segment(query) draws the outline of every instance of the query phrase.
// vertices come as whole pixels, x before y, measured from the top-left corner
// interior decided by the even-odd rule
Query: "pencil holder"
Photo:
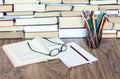
[[[102,30],[100,33],[92,35],[92,33],[87,31],[86,32],[86,43],[89,48],[98,48],[100,45],[102,38]]]

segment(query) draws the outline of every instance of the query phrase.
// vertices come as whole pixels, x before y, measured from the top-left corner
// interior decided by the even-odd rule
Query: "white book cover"
[[[14,11],[36,11],[41,12],[45,11],[45,4],[14,4]]]
[[[58,25],[40,25],[36,26],[25,26],[24,29],[25,32],[43,32],[50,31],[48,32],[53,31],[58,31]]]
[[[74,29],[59,29],[59,38],[81,38],[86,37],[86,29],[84,28],[76,28]]]
[[[23,41],[15,43],[3,45],[2,48],[5,53],[8,57],[12,63],[14,67],[17,67],[26,65],[40,62],[45,61],[52,60],[50,59],[55,59],[58,57],[53,57],[38,53],[35,52],[31,50],[27,43],[28,41],[32,49],[34,49],[34,50],[42,52],[46,54],[49,54],[50,48],[49,50],[49,46],[53,46],[57,44],[55,44],[50,42],[44,39],[40,38],[35,38],[35,39]],[[63,41],[58,38],[53,38],[49,39],[49,40],[59,43],[63,43]]]
[[[68,68],[78,66],[83,64],[90,63],[91,64],[93,62],[98,60],[98,59],[84,49],[78,45],[74,42],[70,42],[72,43],[68,43],[67,46],[67,50],[66,51],[59,54],[58,57]]]
[[[58,21],[57,17],[44,17],[42,18],[27,18],[19,19],[15,19],[15,25],[38,25],[51,24],[57,24],[58,22]]]

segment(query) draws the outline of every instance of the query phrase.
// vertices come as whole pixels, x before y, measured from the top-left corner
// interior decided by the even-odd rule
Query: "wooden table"
[[[65,42],[70,42],[74,41],[86,50],[99,59],[98,61],[97,61],[92,64],[86,64],[79,66],[71,68],[68,69],[62,62],[58,59],[52,61],[48,61],[34,64],[21,67],[17,68],[14,68],[11,63],[2,50],[1,47],[0,47],[0,79],[120,79],[120,40],[118,39],[102,39],[102,41],[100,47],[97,49],[91,49],[86,46],[86,43],[84,39],[64,39]],[[1,46],[4,44],[6,44],[21,41],[25,39],[13,39],[9,40],[7,39],[5,40],[0,40],[0,45]]]

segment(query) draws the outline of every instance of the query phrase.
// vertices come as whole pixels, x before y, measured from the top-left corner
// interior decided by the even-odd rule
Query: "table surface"
[[[55,60],[42,62],[25,66],[14,68],[9,60],[5,54],[2,50],[1,48],[3,44],[5,44],[22,41],[25,39],[6,39],[2,40],[1,38],[0,43],[0,75],[0,79],[120,79],[120,39],[102,39],[102,41],[100,47],[96,49],[92,49],[88,48],[86,44],[85,39],[63,39],[65,43],[66,42],[75,42],[78,44],[90,53],[99,59],[99,60],[91,64],[86,64],[71,68],[68,68],[58,59]]]

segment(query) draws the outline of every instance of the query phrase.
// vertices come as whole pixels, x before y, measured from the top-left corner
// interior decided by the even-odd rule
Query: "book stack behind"
[[[19,0],[0,0],[0,29],[1,27],[0,33],[1,37],[0,38],[27,38],[44,37],[54,37],[67,38],[82,37],[76,34],[83,33],[84,26],[84,22],[82,16],[83,16],[82,11],[84,10],[91,11],[93,10],[97,18],[100,13],[100,11],[102,11],[108,15],[108,20],[105,25],[104,30],[116,30],[116,34],[119,32],[120,28],[119,29],[120,21],[120,0],[27,0],[23,1]],[[110,37],[113,38],[119,38],[119,36],[115,35],[117,36]],[[105,33],[104,39],[105,38],[107,38]],[[69,32],[72,33],[72,34],[67,34]],[[74,34],[74,36],[72,35],[73,33]],[[65,34],[67,35],[65,36],[64,36]],[[84,37],[86,36],[81,36]]]

